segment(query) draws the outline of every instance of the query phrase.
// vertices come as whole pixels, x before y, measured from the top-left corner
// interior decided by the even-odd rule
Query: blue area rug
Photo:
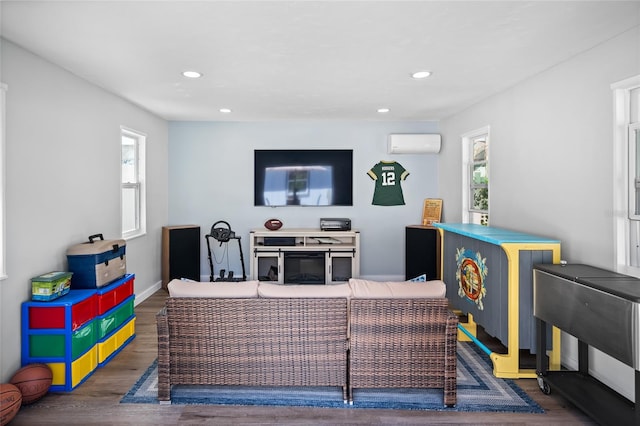
[[[437,389],[354,389],[353,405],[344,404],[342,398],[342,389],[335,387],[253,387],[231,386],[194,386],[178,385],[172,387],[172,404],[185,405],[245,405],[329,407],[350,409],[371,408],[412,410],[502,412],[544,413],[541,407],[511,380],[495,378],[492,373],[492,365],[489,357],[472,343],[458,341],[457,404],[453,407],[444,407],[442,391]],[[126,395],[122,398],[121,403],[149,403],[157,404],[157,361],[154,362]]]

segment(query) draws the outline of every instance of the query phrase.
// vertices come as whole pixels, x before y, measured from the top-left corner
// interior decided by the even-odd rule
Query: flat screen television
[[[291,150],[254,150],[254,206],[353,206],[353,150]]]

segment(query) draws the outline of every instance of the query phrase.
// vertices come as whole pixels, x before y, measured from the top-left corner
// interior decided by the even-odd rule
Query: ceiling
[[[313,1],[0,1],[2,37],[168,120],[238,121],[319,120],[419,121],[442,119],[639,25],[640,1]],[[410,73],[423,69],[433,72],[431,78],[412,80]],[[204,73],[200,79],[187,79],[180,74],[187,69]],[[391,109],[385,114],[376,111],[383,107]],[[232,113],[221,113],[220,108],[230,108]]]

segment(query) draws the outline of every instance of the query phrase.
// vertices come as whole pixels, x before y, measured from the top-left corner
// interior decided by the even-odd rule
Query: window
[[[122,127],[121,132],[121,212],[122,234],[123,238],[131,238],[142,235],[146,233],[146,205],[145,182],[145,150],[146,136],[142,134]]]
[[[5,155],[5,93],[8,87],[4,84],[0,83],[0,279],[4,279],[7,278],[6,267],[6,261],[5,240],[6,236],[5,231],[5,177],[5,166],[6,162]]]
[[[463,157],[463,210],[462,214],[464,223],[473,223],[488,226],[489,222],[489,126],[469,133],[462,136],[463,150],[462,149]]]
[[[301,169],[297,170],[293,170],[288,172],[288,198],[296,198],[302,196],[308,196],[309,191],[309,187],[308,183],[309,179],[309,171],[305,169]]]
[[[629,125],[628,145],[629,163],[629,218],[636,221],[640,220],[640,122]]]
[[[614,260],[618,271],[624,273],[640,277],[640,75],[612,85],[614,100],[614,143],[613,147],[614,169],[613,189],[614,199]]]
[[[628,266],[640,268],[640,123],[635,123],[629,126],[628,142],[629,162],[629,171],[628,175],[629,189],[629,222],[630,230],[629,241],[624,244],[628,247],[629,255]]]

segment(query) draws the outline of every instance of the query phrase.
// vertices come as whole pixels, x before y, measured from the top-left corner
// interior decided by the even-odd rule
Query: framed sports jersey
[[[407,177],[409,173],[400,163],[393,161],[388,161],[382,160],[371,168],[367,173],[371,179],[375,181],[374,193],[372,203],[374,205],[386,206],[405,205],[401,184]]]

